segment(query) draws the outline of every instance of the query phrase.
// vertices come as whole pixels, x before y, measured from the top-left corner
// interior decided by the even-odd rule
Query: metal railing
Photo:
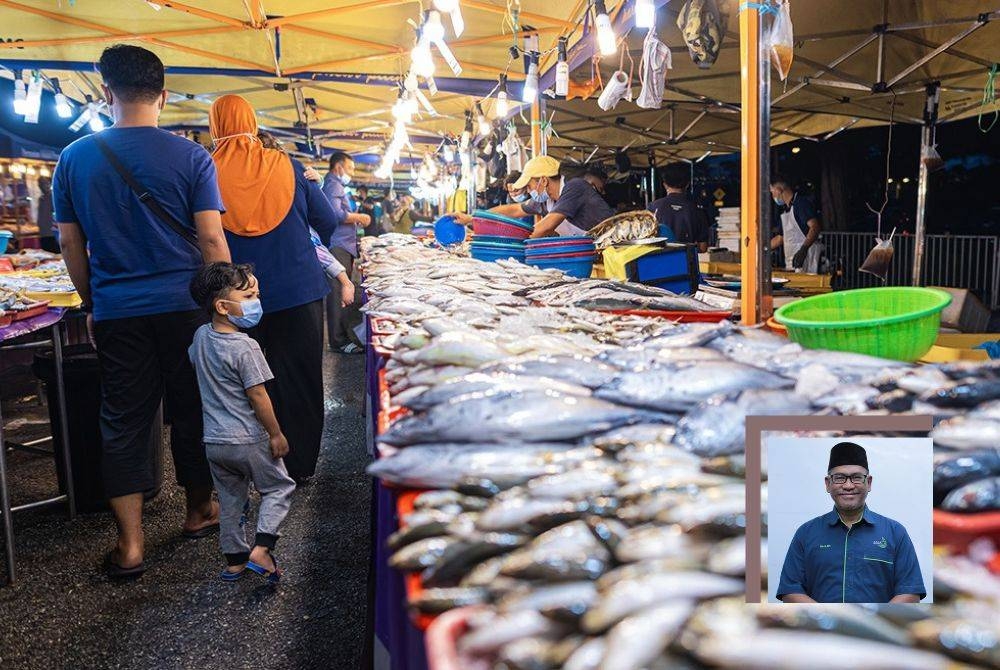
[[[924,276],[921,284],[969,289],[991,309],[1000,309],[1000,237],[993,236],[947,235],[928,235],[926,239]],[[911,235],[893,237],[894,257],[885,283],[870,274],[859,272],[858,269],[874,246],[874,235],[869,232],[823,232],[821,238],[833,268],[841,260],[844,270],[842,288],[857,288],[886,285],[895,286],[911,285],[914,248],[914,239]]]

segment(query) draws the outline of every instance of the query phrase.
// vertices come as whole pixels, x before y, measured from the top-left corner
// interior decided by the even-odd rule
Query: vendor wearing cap
[[[866,451],[859,445],[851,442],[841,442],[832,447],[825,485],[834,502],[833,510],[800,526],[792,539],[781,573],[777,597],[785,603],[917,603],[927,595],[914,547],[905,528],[898,522],[873,512],[864,504],[872,486]]]
[[[556,235],[565,236],[582,236],[598,224],[614,215],[614,211],[593,187],[583,178],[566,179],[560,175],[560,162],[545,155],[533,158],[526,163],[520,179],[512,185],[514,189],[527,188],[532,203],[544,204],[548,213],[537,222],[531,237],[536,238]]]

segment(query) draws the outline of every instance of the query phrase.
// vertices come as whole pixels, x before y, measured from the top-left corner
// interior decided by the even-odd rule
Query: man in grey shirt
[[[263,576],[268,583],[276,583],[282,575],[272,554],[278,538],[278,529],[288,512],[295,483],[289,476],[282,459],[288,452],[288,443],[278,424],[271,402],[264,385],[274,377],[258,343],[241,330],[256,327],[262,313],[258,285],[249,265],[213,263],[202,268],[191,283],[191,295],[210,315],[213,320],[196,331],[189,353],[197,375],[203,405],[205,450],[220,502],[220,542],[228,567],[220,574],[223,581],[234,581],[250,570]],[[249,485],[251,481],[261,497],[256,536],[252,551],[246,539],[242,520],[249,508]]]

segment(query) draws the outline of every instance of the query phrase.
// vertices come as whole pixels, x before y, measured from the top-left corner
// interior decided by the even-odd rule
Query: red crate
[[[436,618],[425,634],[425,643],[429,670],[489,670],[489,663],[481,659],[470,659],[458,654],[457,642],[468,629],[468,620],[481,608],[473,607],[464,607],[452,610]]]
[[[664,319],[683,323],[706,322],[714,323],[727,320],[733,316],[733,311],[677,311],[655,310],[596,310],[605,313],[620,315],[629,315]]]
[[[935,545],[947,546],[953,551],[964,553],[971,542],[981,537],[991,538],[995,544],[1000,545],[1000,511],[968,514],[957,514],[935,509],[933,513],[933,536]]]

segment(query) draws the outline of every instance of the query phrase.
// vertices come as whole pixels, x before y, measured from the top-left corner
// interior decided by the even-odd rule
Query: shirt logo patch
[[[883,535],[883,537],[878,541],[875,541],[872,543],[882,549],[886,549],[887,547],[887,542]]]
[[[820,548],[829,548],[833,545],[827,544],[825,545],[820,545]]]

